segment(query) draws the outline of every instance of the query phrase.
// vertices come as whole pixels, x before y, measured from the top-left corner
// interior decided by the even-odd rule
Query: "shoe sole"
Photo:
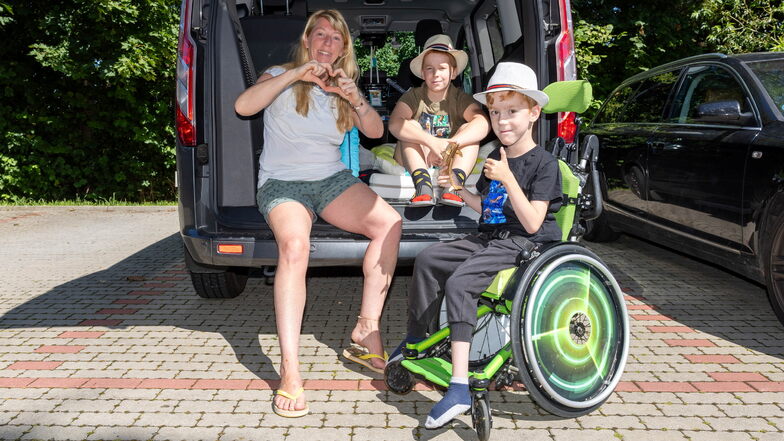
[[[436,202],[430,201],[420,201],[416,202],[409,202],[409,206],[412,207],[421,207],[434,206]]]
[[[457,207],[464,207],[466,203],[462,203],[446,199],[441,199],[443,200],[439,200],[439,204],[441,205]]]

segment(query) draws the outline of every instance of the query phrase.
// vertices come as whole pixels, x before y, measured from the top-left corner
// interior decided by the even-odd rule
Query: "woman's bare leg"
[[[312,213],[299,202],[285,202],[273,208],[268,215],[269,223],[277,242],[279,254],[274,286],[274,301],[277,329],[281,353],[281,364],[280,369],[281,383],[279,388],[293,395],[303,384],[299,369],[298,354],[300,333],[306,298],[306,273],[308,265],[310,242],[309,238],[312,224]],[[284,410],[304,409],[305,405],[304,393],[295,401],[276,394],[275,405]]]
[[[401,217],[391,206],[364,184],[359,183],[352,186],[330,203],[320,214],[322,218],[331,224],[346,231],[367,236],[370,240],[363,262],[364,283],[360,314],[363,319],[358,320],[351,337],[353,341],[366,347],[372,353],[383,355],[384,351],[378,321],[381,317],[385,299],[397,261],[402,225]],[[371,359],[370,361],[375,367],[383,368],[385,364],[382,359]]]

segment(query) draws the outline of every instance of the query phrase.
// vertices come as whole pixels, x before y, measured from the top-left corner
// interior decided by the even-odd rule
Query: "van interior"
[[[253,84],[266,67],[288,61],[293,47],[301,34],[309,13],[321,9],[338,9],[347,20],[353,37],[363,45],[379,48],[388,43],[388,36],[400,32],[413,33],[418,45],[438,29],[450,36],[458,48],[463,48],[469,55],[468,69],[454,83],[470,94],[482,90],[498,61],[523,61],[538,73],[541,87],[557,79],[547,64],[548,54],[540,48],[553,46],[544,40],[559,36],[557,27],[549,26],[550,17],[558,24],[558,0],[427,0],[194,0],[195,8],[201,7],[201,14],[194,14],[193,28],[207,28],[204,70],[206,92],[200,96],[212,97],[212,101],[203,98],[197,105],[209,106],[213,121],[205,125],[205,139],[212,139],[209,157],[216,159],[202,168],[201,173],[213,174],[217,223],[228,229],[258,230],[264,221],[256,208],[255,195],[259,155],[263,147],[263,112],[250,118],[238,117],[233,108],[236,97],[246,88]],[[381,139],[360,138],[360,170],[373,170],[366,180],[372,188],[405,215],[404,219],[415,221],[408,227],[432,230],[435,224],[450,229],[475,228],[478,215],[468,208],[438,207],[423,214],[418,210],[406,210],[407,201],[413,194],[413,184],[402,168],[381,157],[396,140],[386,131]],[[398,73],[368,70],[361,73],[358,85],[382,117],[387,119],[401,93],[418,80],[406,69],[410,60],[404,60]],[[534,138],[542,144],[555,132],[556,117],[543,115]],[[495,147],[492,131],[480,151],[480,158]],[[470,187],[478,177],[476,173],[467,183]],[[316,232],[322,220],[313,225]],[[481,162],[473,171],[481,171]]]

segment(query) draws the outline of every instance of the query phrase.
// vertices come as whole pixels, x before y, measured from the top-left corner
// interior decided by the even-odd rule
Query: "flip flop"
[[[299,409],[289,410],[279,408],[275,403],[273,394],[272,408],[274,413],[280,416],[288,418],[296,418],[306,416],[309,412],[309,408],[307,403],[303,409]],[[298,397],[304,392],[304,388],[300,387],[294,394],[290,394],[285,391],[281,389],[276,390],[275,393],[276,395],[280,395],[295,402],[295,405]]]
[[[343,354],[344,357],[349,360],[364,366],[374,372],[382,374],[384,373],[384,369],[373,366],[370,362],[371,359],[376,358],[384,360],[386,362],[388,358],[388,354],[385,351],[383,356],[376,354],[370,353],[368,349],[353,342],[348,348],[344,349]]]

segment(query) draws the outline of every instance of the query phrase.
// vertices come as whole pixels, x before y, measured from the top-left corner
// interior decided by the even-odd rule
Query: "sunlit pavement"
[[[358,312],[362,281],[358,271],[335,268],[312,271],[308,283],[309,297],[301,343],[301,361],[311,414],[301,419],[284,419],[271,413],[270,398],[276,384],[279,355],[275,334],[271,284],[261,275],[250,280],[244,294],[233,300],[204,300],[195,295],[183,265],[176,210],[172,207],[32,207],[0,209],[0,399],[0,439],[162,439],[333,440],[477,439],[466,416],[445,429],[430,431],[422,427],[427,413],[440,394],[422,384],[405,397],[386,391],[381,377],[339,357]],[[610,266],[626,295],[632,329],[631,353],[622,381],[610,399],[594,413],[575,419],[554,418],[536,406],[523,389],[491,393],[494,416],[491,440],[784,440],[784,330],[771,312],[763,288],[722,270],[633,238],[626,237],[612,244],[589,244]],[[382,326],[389,350],[404,334],[406,294],[410,271],[401,270],[395,279]]]

